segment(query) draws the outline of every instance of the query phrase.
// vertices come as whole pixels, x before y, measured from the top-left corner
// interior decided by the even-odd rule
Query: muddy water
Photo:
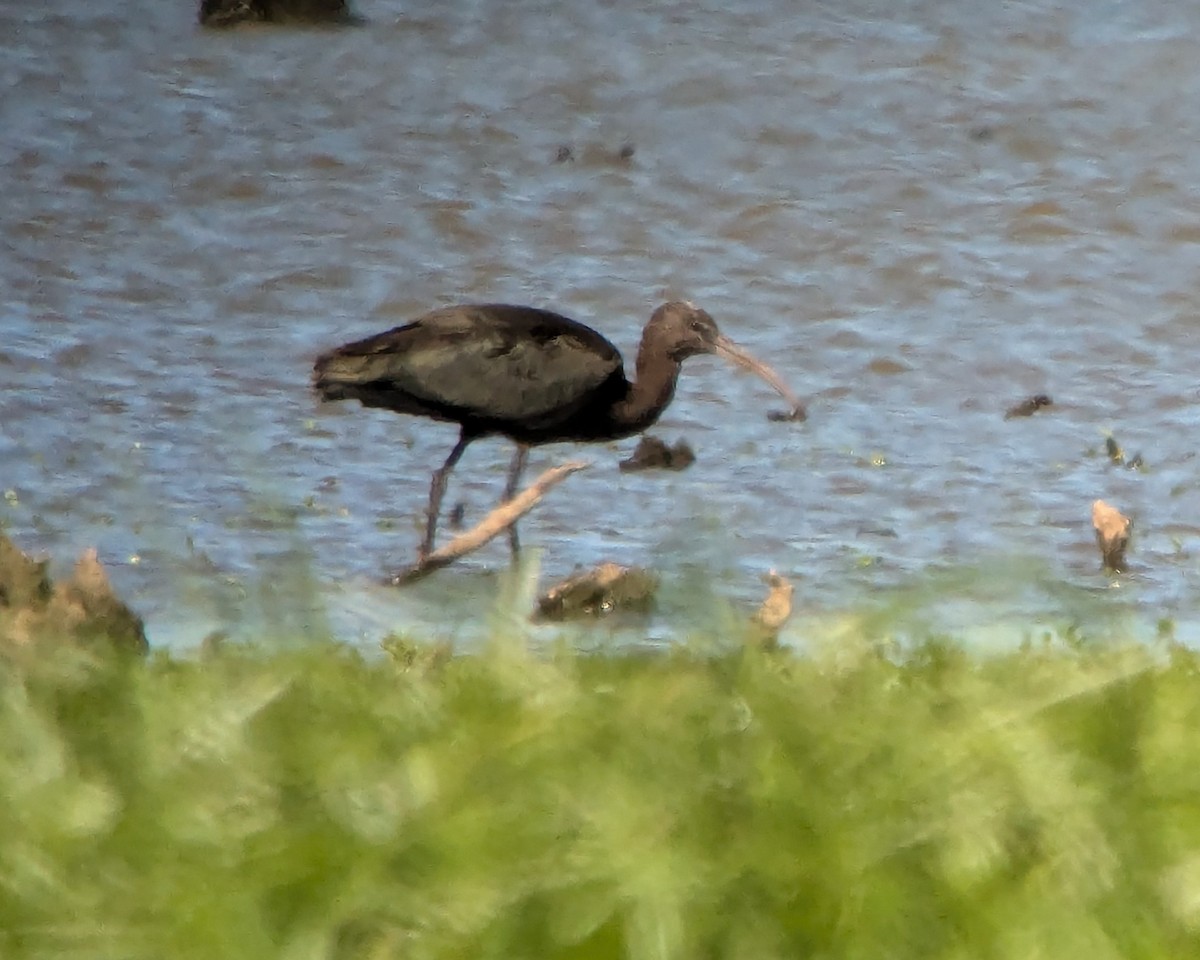
[[[152,642],[188,645],[215,627],[331,628],[349,638],[427,623],[467,635],[507,556],[502,542],[419,588],[398,594],[373,582],[413,552],[430,470],[453,444],[453,428],[352,408],[317,408],[307,390],[308,367],[320,349],[399,323],[437,304],[493,299],[551,306],[593,323],[629,352],[654,304],[678,296],[703,304],[730,335],[772,362],[811,405],[807,425],[767,422],[774,400],[762,385],[706,358],[691,361],[659,434],[691,441],[699,462],[683,474],[620,474],[634,440],[586,451],[594,466],[571,480],[522,525],[548,576],[605,559],[659,566],[668,581],[665,633],[688,595],[699,581],[736,603],[749,603],[767,566],[792,574],[804,611],[837,610],[932,576],[948,620],[974,626],[1009,618],[1064,623],[1084,608],[1145,623],[1174,616],[1186,635],[1200,622],[1196,303],[1200,292],[1200,7],[1161,0],[1133,3],[817,2],[431,4],[360,0],[369,25],[358,29],[199,31],[187,0],[51,0],[0,7],[0,519],[19,542],[65,566],[83,546],[97,544],[121,591],[146,614]],[[1135,518],[1134,570],[1114,588],[1098,573],[1089,517],[1098,496]],[[492,440],[471,447],[448,497],[476,518],[499,493],[510,448]],[[1056,402],[1030,419],[1004,420],[1005,408],[1036,392]],[[1109,431],[1146,469],[1116,467],[1103,454]],[[534,469],[581,452],[552,446],[534,454]]]

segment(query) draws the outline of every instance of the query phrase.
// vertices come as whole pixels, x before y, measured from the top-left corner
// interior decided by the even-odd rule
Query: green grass
[[[709,647],[596,656],[560,651],[533,653],[511,636],[474,655],[365,658],[339,645],[224,650],[188,662],[161,656],[131,666],[58,656],[0,674],[0,956],[7,958],[640,958],[1179,958],[1200,955],[1200,659],[1171,644],[1041,645],[987,656],[935,639],[901,654],[851,631],[802,655]]]

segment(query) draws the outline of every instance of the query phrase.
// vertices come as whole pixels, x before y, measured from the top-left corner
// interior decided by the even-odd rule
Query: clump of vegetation
[[[531,651],[519,636],[499,636],[481,651],[454,654],[405,639],[391,656],[366,657],[334,644],[262,649],[225,645],[200,658],[110,661],[69,646],[0,677],[0,954],[6,958],[404,958],[987,957],[1175,958],[1200,954],[1200,659],[1176,644],[1037,644],[986,656],[937,638],[901,650],[876,625],[843,630],[835,643],[812,636],[808,652],[764,652],[738,638],[654,652]]]

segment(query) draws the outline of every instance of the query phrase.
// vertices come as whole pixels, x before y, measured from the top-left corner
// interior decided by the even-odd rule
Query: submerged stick
[[[589,466],[588,461],[574,460],[546,470],[531,484],[510,500],[503,502],[490,512],[475,526],[456,537],[448,543],[390,577],[388,582],[394,586],[412,583],[476,550],[509,528],[534,507],[549,490],[570,475]]]

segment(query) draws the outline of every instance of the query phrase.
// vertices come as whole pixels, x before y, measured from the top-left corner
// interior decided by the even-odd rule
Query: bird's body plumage
[[[606,413],[628,396],[630,388],[617,347],[591,328],[553,312],[531,308],[489,304],[436,310],[409,324],[342,346],[324,355],[317,361],[315,383],[324,400],[357,399],[365,405],[459,424],[473,436],[500,434],[525,444],[617,438],[638,432],[650,423],[615,424]]]

